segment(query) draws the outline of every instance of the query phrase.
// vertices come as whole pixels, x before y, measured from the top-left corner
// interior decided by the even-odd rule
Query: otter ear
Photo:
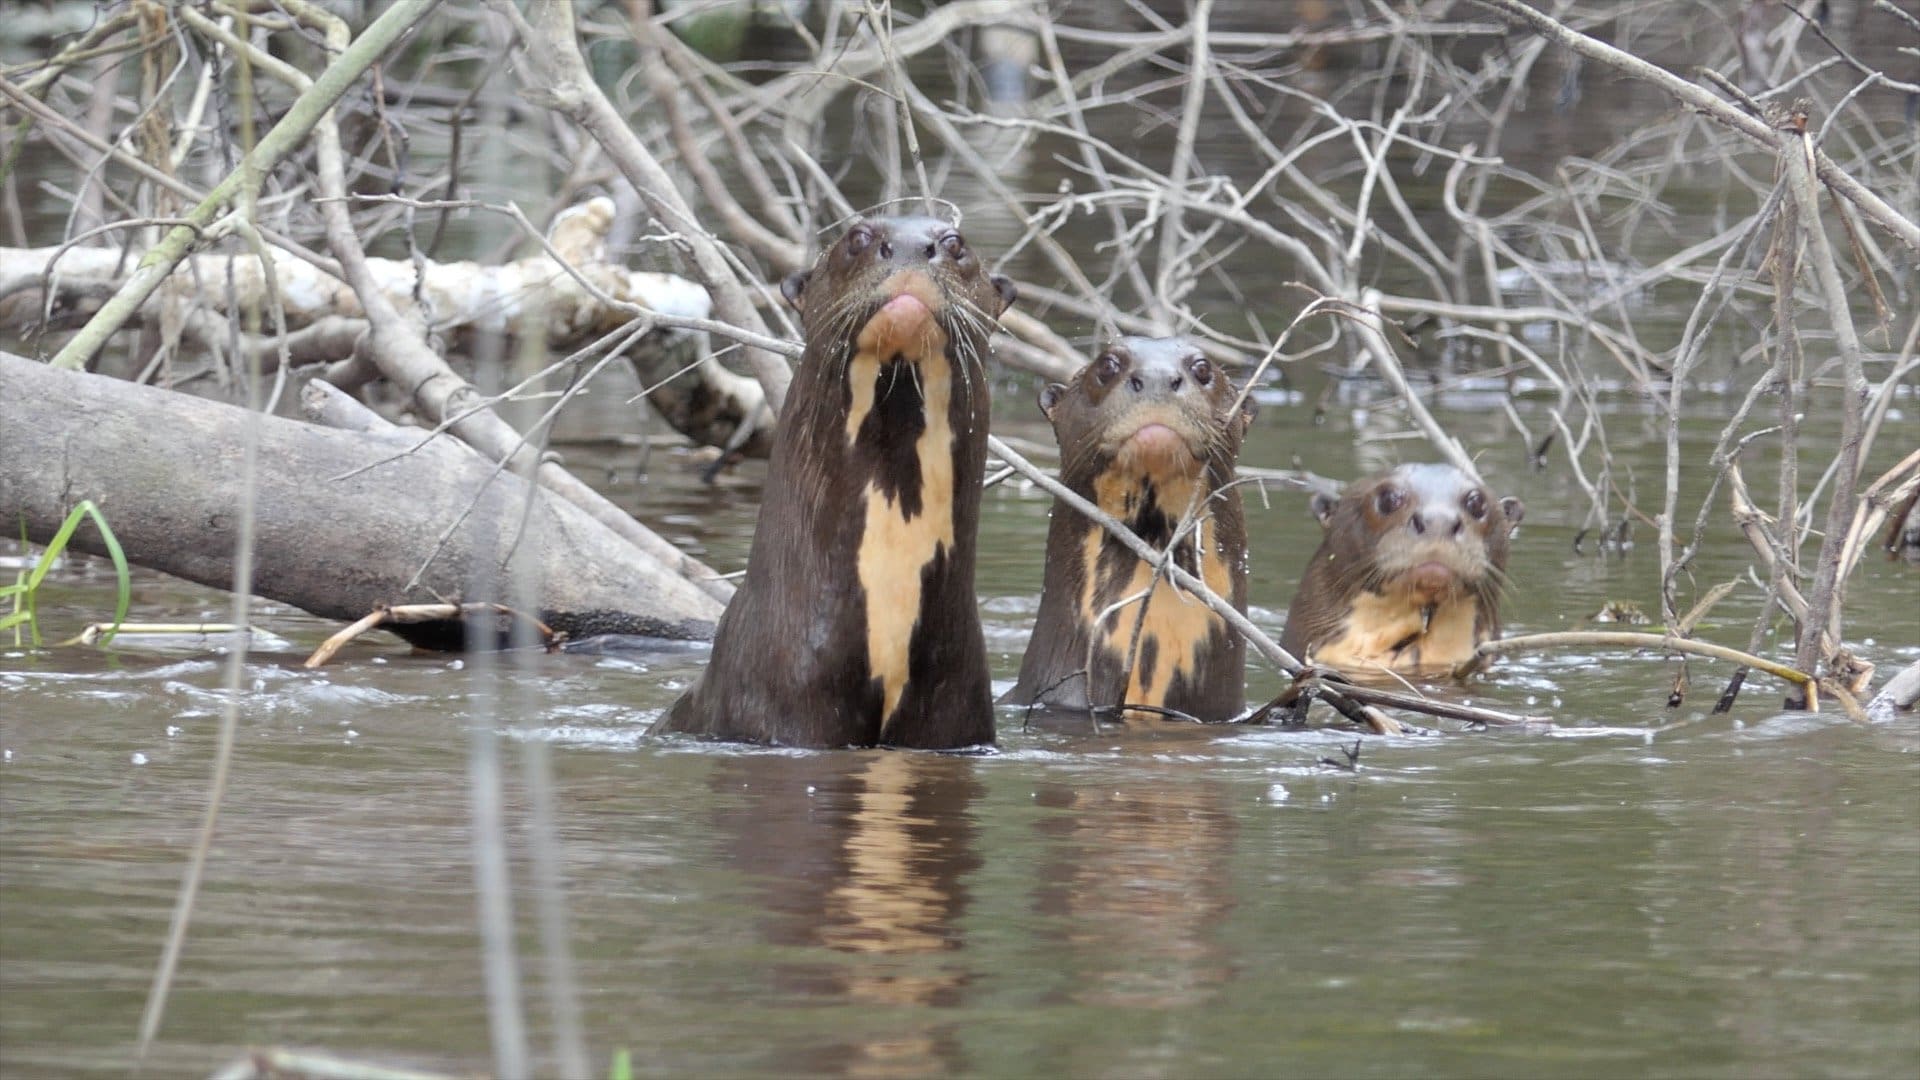
[[[780,288],[783,296],[793,308],[799,311],[801,298],[811,275],[810,271],[797,271],[788,275],[782,280]]]
[[[990,275],[990,280],[1001,300],[1001,310],[995,314],[1001,314],[1013,305],[1018,296],[1018,290],[1014,283],[1008,277],[1001,275]]]
[[[1051,420],[1058,404],[1069,388],[1064,384],[1058,383],[1052,383],[1044,387],[1039,396],[1038,402],[1044,414]]]
[[[1239,434],[1243,437],[1257,415],[1257,408],[1250,396],[1244,403],[1237,418]]]
[[[1523,501],[1516,497],[1505,497],[1500,500],[1500,507],[1510,527],[1518,525],[1524,517],[1525,508]]]
[[[1332,514],[1339,501],[1336,497],[1323,493],[1316,493],[1311,498],[1310,505],[1312,512],[1323,528],[1329,527]]]

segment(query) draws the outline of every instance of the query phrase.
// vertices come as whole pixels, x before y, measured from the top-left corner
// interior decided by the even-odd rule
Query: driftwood
[[[468,604],[418,604],[379,608],[348,627],[329,636],[302,665],[310,669],[321,667],[332,660],[347,644],[373,629],[424,623],[449,623],[459,620],[469,633],[489,633],[512,641],[514,625],[520,626],[525,637],[551,649],[558,643],[558,636],[553,629],[538,620],[501,604],[472,603]],[[495,620],[492,628],[486,625],[488,619]]]
[[[579,344],[633,320],[632,304],[672,317],[705,319],[711,307],[703,288],[675,275],[630,270],[609,261],[603,243],[616,213],[611,199],[594,198],[560,213],[540,253],[496,265],[372,258],[367,263],[383,295],[405,315],[420,307],[440,331],[520,332],[536,326],[555,348]],[[346,283],[286,251],[270,248],[270,267],[249,253],[200,253],[183,259],[180,273],[161,282],[138,312],[152,317],[172,306],[180,317],[193,307],[224,316],[277,304],[290,326],[301,327],[325,316],[364,317],[361,301]],[[62,302],[119,289],[148,250],[70,244],[32,248],[0,247],[0,297],[45,288]]]
[[[402,430],[350,433],[263,415],[260,428],[254,592],[327,618],[353,621],[384,605],[411,601],[512,599],[500,581],[528,591],[541,622],[575,637],[611,632],[681,639],[708,637],[723,605],[690,582],[649,559],[576,507],[528,485],[454,441]],[[25,523],[29,539],[45,542],[76,499],[91,498],[104,509],[131,561],[212,587],[231,587],[236,523],[242,499],[237,468],[250,415],[240,409],[98,376],[66,372],[0,352],[0,461],[0,520]],[[410,641],[459,646],[460,627],[444,622],[393,627]]]
[[[1866,708],[1868,718],[1878,721],[1891,720],[1897,713],[1913,711],[1920,702],[1920,662],[1916,662],[1890,678]]]
[[[466,341],[479,334],[536,335],[549,349],[568,350],[591,344],[639,320],[644,333],[624,349],[653,406],[673,429],[695,441],[763,457],[770,449],[772,423],[758,382],[723,368],[709,353],[710,297],[698,284],[676,275],[631,270],[610,260],[604,243],[616,217],[612,200],[595,197],[560,213],[536,254],[499,264],[370,258],[365,261],[384,298],[401,314],[430,320],[438,332]],[[348,360],[364,347],[370,328],[359,296],[342,280],[280,248],[268,248],[266,260],[248,252],[194,254],[150,296],[136,316],[208,357],[211,372],[174,372],[175,379],[213,372],[224,380],[251,360],[270,372],[285,358],[294,365]],[[0,247],[0,324],[20,329],[46,309],[82,309],[93,299],[121,288],[143,252],[80,244],[25,248]],[[282,338],[234,331],[235,316],[275,306],[291,331]]]

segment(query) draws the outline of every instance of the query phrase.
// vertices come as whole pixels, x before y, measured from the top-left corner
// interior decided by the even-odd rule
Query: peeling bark
[[[368,265],[383,294],[401,314],[421,313],[439,330],[519,333],[531,323],[540,327],[550,347],[563,348],[589,340],[634,320],[633,312],[604,302],[588,285],[614,300],[681,318],[707,319],[712,306],[703,288],[675,275],[630,270],[607,260],[604,242],[615,212],[611,199],[597,198],[563,212],[550,234],[553,251],[566,265],[545,252],[493,267],[469,261],[439,262],[368,258]],[[62,246],[34,248],[0,248],[0,298],[45,286],[61,296],[89,295],[118,288],[142,258],[113,247]],[[152,318],[167,306],[229,314],[228,278],[232,279],[232,306],[240,311],[270,309],[262,263],[251,253],[194,255],[150,297],[141,314]],[[282,250],[270,247],[273,274],[289,326],[298,328],[327,317],[364,318],[363,305],[349,284]]]
[[[493,267],[476,263],[367,259],[382,294],[403,315],[423,314],[437,329],[457,335],[477,332],[515,335],[537,329],[551,349],[573,349],[634,320],[633,304],[657,314],[660,324],[626,350],[651,404],[672,428],[696,442],[763,458],[770,452],[773,423],[757,380],[731,372],[709,355],[710,338],[699,326],[710,319],[712,301],[698,284],[676,275],[629,270],[608,260],[604,241],[615,220],[612,200],[595,197],[560,214],[548,236],[551,250]],[[139,315],[162,325],[173,324],[212,351],[227,348],[234,310],[264,310],[269,301],[267,276],[259,259],[249,253],[194,255],[153,294]],[[278,248],[269,248],[272,274],[291,331],[285,345],[294,364],[348,358],[362,345],[368,328],[360,299],[348,284]],[[116,291],[140,258],[115,248],[66,246],[23,249],[0,247],[0,300],[50,291],[58,307]],[[280,362],[280,343],[268,336],[241,335],[241,346],[268,371]],[[22,325],[41,309],[16,302],[0,307],[0,324]]]

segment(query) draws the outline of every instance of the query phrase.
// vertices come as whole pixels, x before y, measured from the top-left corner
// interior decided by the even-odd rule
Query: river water
[[[648,738],[648,723],[699,670],[700,657],[513,656],[505,671],[368,638],[318,673],[297,663],[334,626],[269,605],[260,623],[285,643],[251,655],[231,792],[157,1058],[164,1072],[196,1073],[247,1044],[294,1043],[469,1070],[488,1064],[465,795],[468,732],[499,717],[511,748],[536,739],[551,752],[578,976],[594,1050],[630,1047],[642,1071],[734,1074],[1409,1075],[1886,1075],[1920,1052],[1920,721],[1861,728],[1840,716],[1778,713],[1779,687],[1756,679],[1730,717],[1706,715],[1727,665],[1698,662],[1685,706],[1664,707],[1675,664],[1647,656],[1567,652],[1514,659],[1455,695],[1556,720],[1554,732],[1364,739],[1356,772],[1343,766],[1356,736],[1235,728],[1024,729],[1018,710],[1002,711],[1000,752],[976,757],[870,752],[768,752]],[[218,720],[221,660],[202,649],[0,652],[0,1049],[9,1076],[123,1069],[204,795]],[[1581,503],[1516,464],[1496,469],[1530,505],[1512,566],[1511,631],[1574,627],[1609,599],[1652,603],[1652,545],[1607,557],[1572,552]],[[997,679],[1011,680],[1037,599],[1047,501],[1005,486],[987,498],[979,581]],[[731,567],[745,555],[759,470],[707,490],[686,458],[656,454],[641,501]],[[1868,558],[1854,584],[1850,632],[1886,669],[1920,658],[1914,566]],[[1297,492],[1251,498],[1255,609],[1273,630],[1317,529]],[[1346,414],[1302,440],[1300,406],[1266,409],[1244,460],[1278,466],[1312,446],[1311,465],[1345,475],[1360,466]],[[142,574],[133,616],[150,621],[225,617],[223,596]],[[107,576],[88,566],[61,574],[44,619],[68,630],[112,608]],[[524,825],[515,825],[522,945],[534,955]],[[1754,608],[1731,600],[1710,635],[1742,642]],[[1006,392],[1006,431],[1040,436],[1031,405]],[[1746,557],[1729,544],[1709,555],[1703,579],[1728,578]],[[1615,445],[1645,472],[1657,448]],[[1456,410],[1442,420],[1470,431],[1485,415]]]
[[[287,1043],[454,1071],[490,1069],[466,790],[471,734],[498,724],[510,768],[531,748],[549,755],[577,981],[596,1069],[625,1047],[642,1075],[1876,1076],[1907,1073],[1920,1058],[1920,717],[1862,727],[1837,713],[1781,713],[1779,685],[1755,678],[1730,716],[1708,715],[1729,666],[1695,660],[1684,705],[1666,706],[1678,665],[1656,656],[1569,650],[1510,658],[1473,684],[1429,691],[1553,719],[1552,730],[1379,738],[1241,727],[1026,725],[1004,709],[997,753],[773,752],[651,738],[647,727],[701,668],[701,653],[611,657],[517,654],[492,663],[412,653],[376,634],[315,673],[298,663],[335,625],[263,603],[221,826],[154,1061],[158,1075],[200,1075],[250,1045]],[[123,1073],[207,787],[221,704],[218,651],[130,639],[113,649],[0,650],[0,1073],[27,1076]],[[1459,392],[1436,398],[1436,415],[1528,509],[1510,568],[1509,633],[1578,628],[1609,600],[1656,610],[1657,555],[1648,529],[1625,551],[1574,550],[1587,503],[1562,466],[1533,471],[1494,398]],[[708,488],[695,455],[611,441],[625,388],[612,385],[569,426],[568,459],[611,496],[724,570],[744,563],[765,466],[749,463]],[[1265,399],[1241,461],[1349,477],[1423,452],[1392,417],[1342,393],[1315,423],[1324,374],[1305,365]],[[998,687],[1010,685],[1037,602],[1049,500],[1009,483],[985,499],[978,584]],[[1851,584],[1847,636],[1886,673],[1920,658],[1920,567],[1869,555]],[[1299,492],[1248,489],[1255,617],[1275,633],[1317,529]],[[507,796],[528,1014],[543,1071],[553,1071],[531,887],[527,794],[515,772]],[[1646,503],[1663,473],[1663,420],[1624,394],[1604,402],[1610,447]],[[54,576],[41,618],[63,634],[112,611],[110,576],[78,559]],[[141,573],[131,618],[145,622],[226,618],[222,594]],[[1003,378],[995,430],[1050,443],[1028,380]],[[1751,556],[1736,533],[1718,524],[1695,570],[1702,586],[1741,575]],[[1704,460],[1733,401],[1702,395],[1683,418],[1687,461]],[[1749,586],[1715,609],[1702,634],[1744,646],[1759,600]],[[1898,402],[1869,477],[1920,441],[1920,401]],[[1811,410],[1802,453],[1826,461],[1838,435],[1830,403]],[[1638,312],[1641,328],[1673,330],[1691,302],[1683,290]],[[1550,401],[1521,398],[1519,416],[1542,431]],[[1682,510],[1689,515],[1708,477],[1689,467]],[[1278,689],[1272,673],[1250,669],[1250,698]]]

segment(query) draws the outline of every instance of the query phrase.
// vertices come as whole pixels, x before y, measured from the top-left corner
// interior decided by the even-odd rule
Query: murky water
[[[642,657],[512,656],[499,666],[417,654],[375,635],[318,673],[297,664],[335,626],[268,605],[258,621],[277,638],[250,658],[231,793],[155,1060],[161,1074],[200,1074],[249,1045],[291,1043],[452,1070],[489,1068],[465,784],[470,732],[499,718],[510,763],[533,741],[551,751],[578,980],[596,1064],[624,1046],[642,1074],[1028,1075],[1894,1075],[1920,1058],[1920,719],[1860,727],[1835,714],[1780,714],[1778,685],[1755,679],[1731,716],[1708,716],[1728,665],[1695,661],[1685,705],[1665,706],[1678,665],[1656,657],[1596,652],[1517,656],[1471,686],[1433,691],[1556,719],[1555,731],[1364,739],[1327,733],[1165,726],[1025,729],[1019,711],[1003,711],[998,754],[780,753],[651,739],[646,727],[700,669],[699,653]],[[123,1071],[206,789],[220,710],[220,657],[130,642],[115,650],[0,651],[0,1073],[23,1076]],[[1448,396],[1437,414],[1529,508],[1511,568],[1510,633],[1577,627],[1610,599],[1657,609],[1653,537],[1620,554],[1573,551],[1587,502],[1558,466],[1534,473],[1495,399]],[[748,465],[709,489],[689,456],[596,442],[564,448],[582,474],[723,569],[744,561],[764,466]],[[1312,421],[1321,376],[1296,371],[1297,396],[1268,394],[1242,462],[1348,477],[1423,451],[1386,416],[1337,397],[1323,425]],[[1009,483],[987,496],[978,581],[999,686],[1010,684],[1038,598],[1048,499]],[[1887,671],[1920,658],[1920,568],[1869,556],[1852,582],[1847,634]],[[1317,530],[1299,493],[1248,494],[1256,615],[1275,632]],[[1662,424],[1651,410],[1626,397],[1608,402],[1610,445],[1645,501],[1662,475]],[[111,586],[98,568],[77,560],[58,575],[42,617],[59,634],[111,611]],[[513,786],[509,805],[532,1027],[550,1069],[527,869],[525,792]],[[142,574],[134,619],[224,619],[221,594]],[[1006,380],[995,430],[1047,443],[1028,383]],[[1696,569],[1701,586],[1743,574],[1749,553],[1719,525]],[[1868,475],[1920,441],[1920,403],[1899,403]],[[1711,615],[1707,636],[1744,645],[1757,603],[1746,588]],[[1686,416],[1685,447],[1704,459],[1731,403],[1708,396]],[[577,434],[617,428],[623,389],[614,385],[572,421]],[[1806,453],[1823,461],[1837,434],[1830,410],[1812,409]],[[1671,332],[1690,298],[1678,294],[1641,313],[1650,333]],[[1023,187],[1050,191],[1048,160],[1035,154]],[[1546,404],[1520,400],[1521,418],[1543,431]],[[1707,480],[1688,470],[1686,513]],[[1253,668],[1251,698],[1279,681]]]
[[[1611,654],[1520,657],[1458,694],[1561,721],[1555,735],[1484,734],[1364,741],[1357,772],[1343,768],[1353,737],[1244,728],[1023,729],[1018,711],[1002,712],[1002,752],[988,757],[728,750],[646,738],[645,727],[699,669],[700,657],[513,657],[511,675],[369,639],[320,673],[296,663],[332,626],[271,609],[261,622],[288,646],[252,657],[232,790],[158,1057],[167,1071],[194,1072],[248,1044],[294,1042],[461,1069],[487,1067],[465,797],[467,736],[496,700],[512,735],[551,744],[586,1026],[597,1054],[628,1046],[644,1072],[723,1073],[1190,1075],[1887,1074],[1920,1052],[1920,722],[1861,729],[1836,715],[1777,714],[1778,688],[1757,680],[1731,718],[1706,716],[1726,665],[1697,663],[1687,705],[1665,709],[1672,662]],[[123,1067],[205,789],[219,714],[217,657],[132,650],[0,655],[0,1047],[9,1075]],[[1507,465],[1530,509],[1514,562],[1513,629],[1573,626],[1607,599],[1651,601],[1652,545],[1606,559],[1570,551],[1582,505],[1554,483]],[[997,677],[1010,681],[1036,600],[1047,502],[1008,486],[989,497],[980,579]],[[655,456],[643,500],[697,534],[723,566],[743,556],[759,472],[704,490],[683,458]],[[1860,570],[1850,625],[1888,667],[1920,658],[1914,567],[1871,559]],[[1297,493],[1274,493],[1270,509],[1252,498],[1256,606],[1274,628],[1316,528]],[[1301,405],[1266,410],[1245,460],[1275,466],[1314,446],[1309,465],[1342,475],[1357,469],[1347,415],[1303,441]],[[223,617],[218,594],[142,577],[137,618]],[[48,621],[70,628],[111,606],[98,574],[63,580]],[[1016,395],[1005,394],[1006,431],[1038,435]],[[1729,601],[1721,636],[1743,638],[1753,608]],[[1706,580],[1729,576],[1745,557],[1728,547],[1701,569]],[[1625,446],[1639,470],[1654,467],[1654,449]],[[524,948],[535,942],[523,892]]]

